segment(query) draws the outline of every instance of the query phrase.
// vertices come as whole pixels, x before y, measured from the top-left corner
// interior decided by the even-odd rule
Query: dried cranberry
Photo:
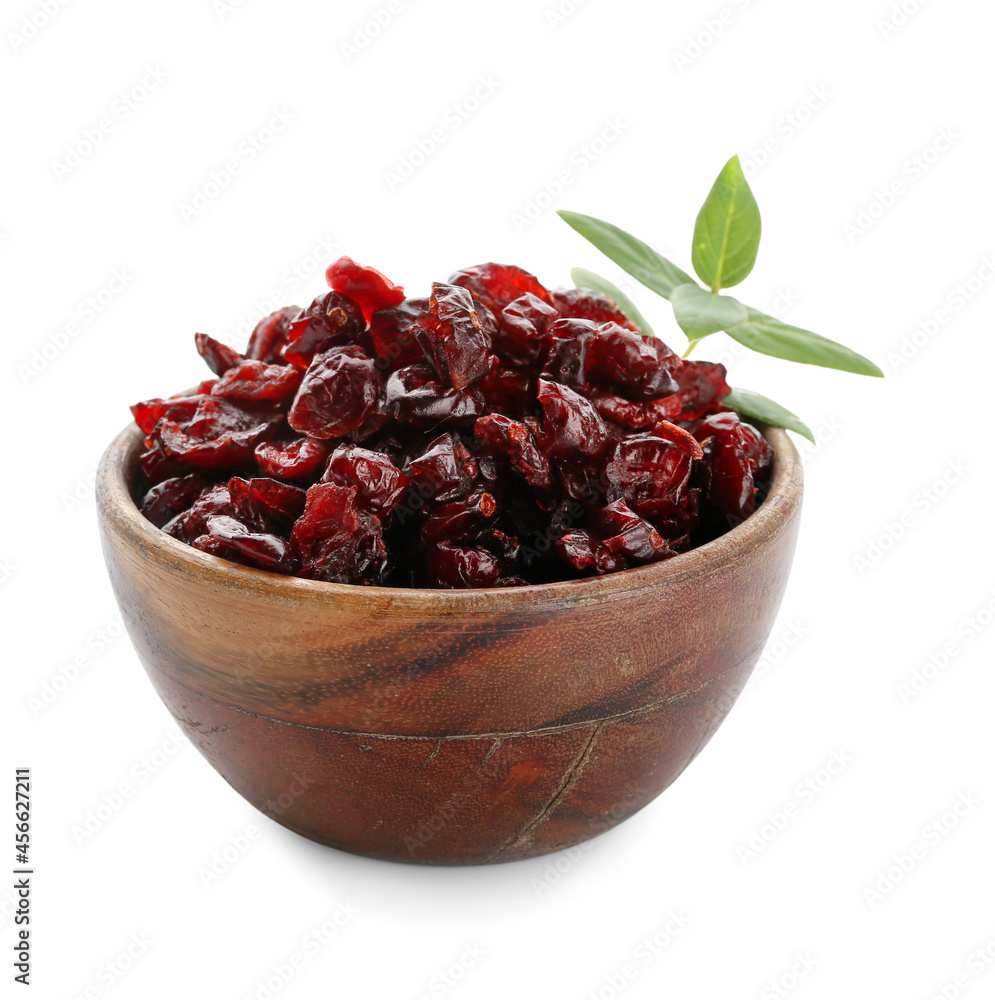
[[[361,510],[376,515],[383,520],[402,502],[408,486],[408,479],[386,455],[353,445],[343,445],[333,452],[321,481],[356,487],[357,492],[356,503]]]
[[[542,377],[576,389],[582,389],[588,380],[586,373],[589,348],[598,335],[598,328],[590,321],[574,319],[561,319],[550,325],[544,337],[542,358]]]
[[[293,572],[295,561],[290,543],[285,539],[269,533],[255,533],[239,521],[229,516],[211,516],[207,522],[207,533],[193,541],[194,547],[256,568],[283,573]]]
[[[611,500],[624,499],[635,512],[647,517],[665,516],[679,505],[681,495],[687,487],[692,465],[692,454],[686,447],[660,437],[647,435],[625,439],[617,442],[606,466],[606,475],[611,487],[608,495]]]
[[[455,272],[449,279],[449,284],[457,285],[466,289],[497,316],[507,304],[526,294],[531,294],[552,305],[551,296],[534,275],[515,266],[486,263]]]
[[[701,442],[711,442],[707,448],[709,469],[709,503],[711,510],[723,520],[726,526],[735,526],[754,511],[757,491],[754,473],[769,466],[772,454],[770,447],[757,430],[741,421],[735,413],[721,413],[706,417],[695,427],[694,436]]]
[[[495,366],[477,383],[477,387],[483,396],[486,409],[490,411],[521,419],[533,408],[536,395],[536,384],[533,376],[525,370]]]
[[[497,513],[498,507],[494,497],[485,492],[479,492],[467,498],[438,506],[426,517],[421,530],[422,540],[430,545],[441,541],[456,542],[477,540],[488,523]]]
[[[342,436],[363,426],[376,410],[381,387],[381,380],[374,361],[356,346],[333,348],[316,356],[305,374],[301,385],[288,413],[287,421],[293,430],[325,440]]]
[[[406,299],[398,305],[377,310],[371,315],[369,331],[374,346],[377,365],[382,370],[391,370],[422,359],[423,353],[412,331],[414,322],[425,317],[429,314],[429,299]]]
[[[478,419],[474,426],[475,435],[489,448],[506,456],[530,486],[546,489],[551,485],[551,475],[548,459],[537,447],[532,431],[525,423],[516,421],[499,414],[492,414]]]
[[[149,489],[142,500],[141,511],[144,516],[158,527],[162,527],[175,516],[190,507],[209,485],[201,474],[190,474],[184,476],[167,479]]]
[[[493,340],[494,349],[502,359],[513,365],[521,367],[534,366],[542,351],[544,344],[543,338],[549,326],[559,318],[556,309],[538,296],[528,293],[512,301],[502,310],[498,327]]]
[[[589,380],[616,387],[621,394],[637,400],[652,400],[671,394],[679,387],[670,373],[681,365],[681,360],[657,337],[645,337],[612,322],[598,328],[597,335],[590,344],[587,361],[587,373]]]
[[[306,578],[341,583],[361,584],[375,582],[381,578],[386,568],[387,554],[382,538],[382,527],[378,518],[360,511],[356,503],[357,489],[332,483],[320,483],[307,490],[305,510],[295,523],[291,537],[292,545],[300,560],[299,575]]]
[[[639,332],[639,328],[632,324],[614,301],[606,296],[588,289],[576,288],[553,290],[552,295],[552,303],[561,317],[582,319],[591,321],[598,325],[609,323],[615,323],[627,329]]]
[[[442,541],[433,546],[428,554],[427,569],[428,582],[431,587],[461,589],[480,589],[494,587],[502,577],[505,569],[499,557],[481,547],[457,545]]]
[[[302,312],[299,306],[286,306],[264,317],[256,326],[251,334],[245,354],[246,359],[261,361],[270,364],[278,363],[282,358],[282,351],[288,342],[292,320]]]
[[[190,543],[196,538],[205,533],[208,519],[216,515],[230,516],[234,514],[227,485],[207,486],[188,509],[178,514],[163,526],[164,531],[177,539]]]
[[[484,376],[489,369],[490,348],[489,339],[484,333],[469,293],[460,287],[436,283],[432,287],[429,316],[413,324],[412,330],[424,353],[444,381],[459,390],[464,390]]]
[[[213,372],[219,376],[223,375],[227,370],[239,364],[244,358],[233,349],[202,333],[196,333],[195,340],[197,350]]]
[[[272,435],[283,420],[282,414],[244,408],[228,400],[210,396],[190,397],[199,401],[194,413],[172,414],[162,417],[157,426],[157,434],[166,452],[201,468],[232,468],[249,462],[257,445]]]
[[[301,381],[302,372],[294,366],[270,365],[260,361],[247,360],[228,370],[211,389],[211,394],[218,397],[253,402],[282,402],[294,396]]]
[[[399,420],[430,428],[471,423],[483,410],[483,396],[475,387],[466,391],[445,387],[437,381],[431,369],[425,365],[411,365],[400,369],[392,374],[388,380],[385,392],[385,407],[387,412]]]
[[[672,373],[678,387],[676,393],[659,402],[659,417],[684,422],[695,421],[718,405],[731,391],[725,379],[726,370],[723,365],[709,362],[688,360],[681,363]]]
[[[315,478],[324,467],[329,453],[329,448],[323,441],[309,437],[302,437],[287,441],[279,442],[271,441],[258,445],[254,453],[255,460],[261,470],[266,476],[279,479],[304,480]]]
[[[406,468],[409,479],[421,498],[447,502],[468,495],[471,490],[479,468],[465,446],[446,433],[432,441],[424,452],[410,460]]]
[[[315,299],[308,308],[299,313],[289,324],[287,337],[288,342],[283,351],[283,360],[306,369],[317,353],[333,347],[349,344],[366,331],[366,322],[358,304],[332,290]]]
[[[595,520],[604,538],[604,545],[609,551],[638,565],[658,561],[675,555],[656,528],[637,514],[621,499],[597,512]]]
[[[281,533],[287,531],[303,510],[306,495],[303,489],[268,478],[258,478],[247,480],[234,476],[228,481],[228,486],[234,517],[254,531]]]
[[[583,572],[594,571],[599,574],[616,571],[625,567],[626,562],[623,556],[609,549],[596,534],[581,529],[561,536],[555,543],[556,550],[564,562],[576,570]]]
[[[325,276],[329,287],[356,302],[367,320],[378,310],[396,305],[404,300],[404,288],[395,285],[376,269],[359,265],[349,257],[342,257],[327,268]]]
[[[547,440],[546,454],[550,457],[569,459],[597,459],[604,453],[608,445],[608,434],[602,419],[589,401],[568,387],[540,379],[538,396],[545,415],[546,436]]]

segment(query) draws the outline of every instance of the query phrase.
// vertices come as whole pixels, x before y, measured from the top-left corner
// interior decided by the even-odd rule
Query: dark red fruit
[[[299,576],[338,583],[362,584],[375,582],[383,576],[388,556],[383,542],[381,523],[377,517],[361,512],[356,503],[357,489],[332,483],[322,483],[311,487],[307,492],[305,511],[295,523],[291,537],[293,547],[300,560]]]
[[[435,283],[430,299],[409,299],[379,272],[343,257],[328,269],[329,290],[303,310],[288,306],[267,316],[254,329],[244,356],[203,334],[196,344],[215,374],[191,393],[137,403],[131,410],[145,438],[136,485],[144,516],[172,536],[206,553],[258,568],[341,584],[472,588],[520,586],[608,573],[664,560],[716,537],[751,514],[769,481],[772,452],[762,435],[722,403],[729,391],[722,365],[680,360],[659,340],[642,336],[608,298],[582,289],[549,293],[532,275],[515,267],[487,264],[457,272],[448,283]]]
[[[531,294],[552,305],[550,292],[542,286],[534,275],[515,266],[487,263],[455,272],[449,279],[449,284],[460,286],[468,290],[474,298],[480,301],[498,317],[506,305],[526,294]]]
[[[398,420],[433,429],[447,426],[471,424],[483,411],[484,403],[482,394],[475,387],[465,391],[447,387],[436,380],[435,373],[426,365],[409,365],[391,374],[385,389],[385,407],[388,413]]]
[[[489,339],[484,332],[470,296],[466,290],[456,286],[434,283],[432,291],[429,316],[413,324],[413,332],[424,353],[444,382],[459,390],[465,390],[489,371],[490,346]]]
[[[302,312],[299,306],[287,306],[268,315],[258,323],[251,334],[245,354],[245,358],[272,364],[278,363],[282,358],[282,352],[289,339],[291,321]]]
[[[293,523],[303,511],[306,493],[303,489],[268,478],[245,479],[234,477],[227,483],[235,517],[253,531],[284,533],[288,532]]]
[[[427,568],[428,585],[435,588],[476,589],[490,588],[497,585],[503,574],[504,568],[501,559],[484,548],[451,544],[447,542],[440,542],[430,550]]]
[[[294,396],[302,378],[302,372],[294,366],[272,365],[253,360],[246,360],[225,372],[211,390],[211,394],[218,397],[253,402],[271,402],[280,403]]]
[[[671,394],[679,387],[670,373],[681,365],[681,360],[659,338],[643,336],[615,323],[608,323],[598,328],[597,336],[590,343],[586,370],[589,381],[616,386],[624,396],[638,400],[652,400]]]
[[[257,465],[266,476],[279,479],[306,480],[317,478],[325,466],[329,451],[328,445],[318,439],[307,437],[300,437],[290,441],[266,442],[256,447],[254,455]]]
[[[546,452],[549,457],[583,461],[601,458],[608,445],[608,435],[604,422],[590,402],[572,389],[554,382],[540,380],[538,395],[545,417],[546,441]]]
[[[343,436],[362,427],[376,411],[381,387],[380,375],[373,360],[356,346],[333,348],[316,356],[304,376],[303,381],[289,410],[287,420],[292,430],[325,440]]]
[[[583,319],[591,321],[598,325],[614,323],[633,331],[639,332],[639,328],[631,322],[613,300],[606,296],[585,288],[564,289],[552,291],[552,303],[561,317]]]
[[[247,526],[232,517],[224,516],[211,516],[207,522],[207,532],[193,541],[193,546],[213,554],[254,567],[275,572],[288,573],[293,572],[295,562],[290,543],[285,539],[272,534],[251,532]]]
[[[371,267],[363,267],[348,257],[342,257],[327,268],[325,276],[329,287],[356,302],[367,320],[378,310],[396,305],[404,300],[404,289],[400,286],[396,286],[377,270]]]
[[[213,372],[219,376],[242,361],[244,357],[231,348],[219,342],[206,334],[196,333],[195,340],[197,350]]]
[[[508,458],[512,465],[525,479],[530,486],[546,489],[550,486],[551,476],[548,458],[538,448],[532,432],[527,425],[499,414],[492,414],[478,419],[474,426],[474,432],[487,448]]]
[[[412,329],[416,320],[426,317],[429,313],[429,299],[406,299],[396,306],[379,309],[371,315],[369,331],[374,348],[377,365],[382,371],[391,370],[422,359],[424,355]]]
[[[366,331],[366,321],[358,305],[347,297],[331,291],[315,299],[308,308],[302,311],[289,323],[287,337],[288,342],[283,351],[283,360],[302,368],[307,368],[317,353],[333,347],[349,344]]]
[[[408,479],[386,455],[353,445],[345,445],[335,449],[330,458],[321,481],[357,488],[356,503],[361,510],[376,515],[383,520],[402,502],[408,486]]]

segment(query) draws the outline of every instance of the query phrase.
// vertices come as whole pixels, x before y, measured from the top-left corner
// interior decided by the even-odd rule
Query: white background
[[[995,831],[991,422],[993,349],[992,6],[979,0],[907,1],[898,25],[888,0],[588,1],[554,24],[543,1],[394,0],[389,24],[356,37],[385,2],[66,2],[30,39],[24,18],[45,22],[44,3],[7,0],[0,18],[4,151],[0,165],[4,447],[2,566],[5,768],[34,767],[34,994],[47,998],[450,997],[911,998],[995,996]],[[456,268],[489,259],[520,263],[551,285],[567,283],[572,265],[625,277],[553,214],[563,207],[615,220],[688,267],[693,218],[718,169],[737,150],[746,165],[766,223],[758,266],[737,295],[869,354],[888,374],[883,382],[746,355],[718,334],[698,354],[728,363],[733,383],[765,392],[806,417],[820,439],[806,454],[805,522],[789,590],[757,678],[698,761],[650,808],[581,851],[490,868],[432,869],[375,862],[327,850],[287,832],[251,809],[176,733],[121,630],[96,539],[92,470],[135,400],[182,389],[206,375],[191,342],[196,329],[243,346],[257,300],[305,303],[321,291],[330,244],[421,294]],[[663,301],[623,281],[665,339],[684,345]],[[5,980],[13,931],[10,890],[0,889]],[[204,874],[225,850],[236,861],[207,885]],[[319,947],[312,933],[336,915],[343,926]],[[411,156],[435,128],[444,136],[430,156]],[[210,183],[233,159],[238,168],[222,191]],[[565,170],[570,181],[557,196],[543,192]],[[110,127],[94,147],[86,143],[103,118]],[[198,192],[216,196],[184,214]]]

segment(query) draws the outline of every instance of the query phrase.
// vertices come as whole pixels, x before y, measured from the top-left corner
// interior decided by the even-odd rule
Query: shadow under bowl
[[[143,435],[133,426],[118,435],[102,459],[97,478],[98,513],[106,563],[125,625],[155,689],[190,739],[223,777],[254,806],[291,830],[335,848],[392,861],[450,865],[501,862],[536,856],[578,844],[616,825],[660,795],[702,749],[734,703],[767,641],[787,582],[800,516],[803,477],[797,452],[784,430],[766,431],[776,457],[767,500],[745,522],[708,544],[664,562],[587,580],[494,590],[456,591],[359,587],[304,580],[249,568],[200,552],[168,536],[143,517],[132,499]]]

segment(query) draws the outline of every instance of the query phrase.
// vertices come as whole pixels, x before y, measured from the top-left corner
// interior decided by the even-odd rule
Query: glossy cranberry
[[[366,321],[358,305],[350,299],[333,290],[315,299],[308,308],[300,312],[288,325],[287,338],[288,342],[283,351],[283,360],[302,368],[307,368],[317,353],[339,346],[350,344],[366,331]]]
[[[233,349],[219,342],[206,334],[196,333],[195,340],[197,350],[213,372],[219,376],[223,375],[227,370],[239,364],[244,358]]]
[[[681,360],[659,338],[647,337],[614,323],[608,323],[598,328],[597,336],[590,342],[586,372],[590,381],[617,387],[623,395],[636,400],[657,399],[672,393],[679,387],[670,373],[681,365]]]
[[[588,289],[576,288],[553,290],[552,295],[552,302],[560,317],[582,319],[591,321],[598,325],[613,323],[633,331],[639,332],[638,327],[631,323],[614,301],[606,296]]]
[[[251,334],[245,354],[246,359],[261,361],[268,364],[275,364],[281,362],[283,349],[289,340],[291,321],[303,311],[297,306],[287,306],[270,314],[259,321]]]
[[[380,272],[374,268],[361,266],[348,257],[342,257],[327,268],[325,276],[329,287],[347,297],[359,305],[365,318],[369,320],[376,311],[397,305],[404,300],[404,289],[393,284]]]
[[[290,365],[270,365],[256,360],[246,360],[227,370],[211,389],[211,395],[223,398],[253,402],[273,402],[280,403],[294,396],[303,377],[300,369]]]
[[[425,318],[429,313],[429,299],[406,299],[398,305],[377,310],[371,315],[369,330],[374,348],[376,362],[381,371],[392,370],[423,359],[423,352],[411,328],[417,320]]]
[[[600,458],[608,447],[608,435],[604,422],[590,401],[568,387],[554,382],[539,380],[538,397],[545,416],[546,442],[546,454],[551,458],[576,459],[582,461]]]
[[[386,455],[353,445],[342,445],[332,453],[321,481],[357,488],[356,503],[361,510],[384,519],[402,502],[408,486],[408,479]]]
[[[526,294],[531,294],[551,305],[551,296],[534,275],[515,266],[487,263],[455,272],[449,279],[449,283],[467,289],[473,297],[488,307],[495,316],[500,315],[505,305]]]
[[[459,286],[434,283],[432,291],[429,316],[413,324],[413,332],[424,353],[444,383],[458,390],[465,390],[489,371],[490,346],[489,339],[484,332],[470,294]]]
[[[252,532],[246,525],[229,516],[212,516],[207,521],[207,532],[191,543],[196,548],[250,566],[275,572],[292,573],[296,567],[296,561],[290,544],[286,539],[272,534]]]
[[[288,413],[287,422],[293,430],[324,440],[340,437],[362,427],[376,410],[381,387],[381,378],[374,362],[358,346],[335,347],[316,356],[307,371]]]

